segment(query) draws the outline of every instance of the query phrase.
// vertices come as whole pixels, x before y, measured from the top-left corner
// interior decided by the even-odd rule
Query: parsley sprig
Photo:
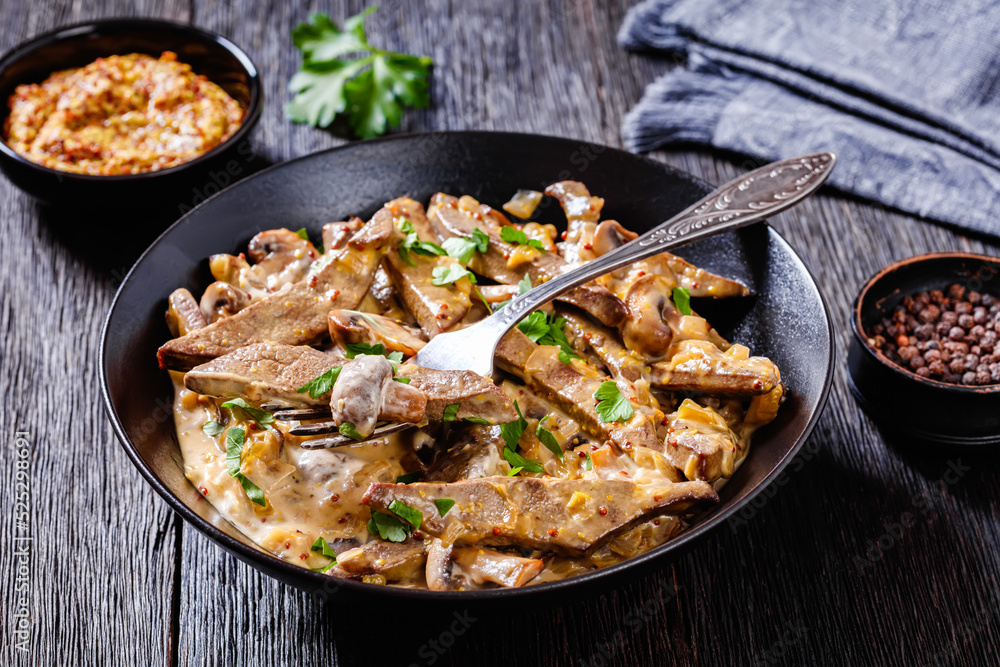
[[[448,254],[445,248],[435,243],[421,240],[412,224],[409,220],[403,219],[399,227],[402,232],[406,235],[397,247],[397,249],[403,261],[411,266],[416,266],[416,262],[410,257],[410,253],[420,254],[426,256],[440,256]]]
[[[323,373],[296,390],[299,393],[308,392],[312,398],[317,398],[331,391],[342,369],[342,366],[336,366]]]
[[[275,422],[273,415],[269,412],[262,409],[253,407],[242,398],[236,398],[222,404],[222,407],[230,409],[238,419],[242,421],[253,420],[261,427],[275,432],[275,428],[271,425]]]
[[[300,69],[289,82],[289,90],[296,95],[287,105],[286,112],[291,121],[327,128],[338,114],[347,113],[353,131],[363,139],[385,134],[387,127],[398,127],[404,107],[426,107],[429,102],[428,81],[431,58],[378,49],[367,42],[364,21],[378,7],[371,7],[345,20],[342,31],[326,14],[318,13],[292,30],[292,42],[301,51],[303,59]],[[351,54],[359,54],[357,58],[346,58]]]
[[[545,251],[544,245],[537,239],[529,239],[524,231],[511,226],[505,226],[501,228],[500,235],[503,241],[517,245],[526,245],[541,251]]]
[[[399,363],[403,361],[403,354],[399,351],[388,352],[382,343],[371,344],[363,343],[350,343],[346,345],[346,358],[353,359],[359,354],[384,356],[391,361]]]
[[[517,453],[518,444],[521,437],[527,428],[529,422],[523,417],[516,399],[513,404],[518,415],[517,420],[501,425],[501,435],[506,444],[502,453],[504,458],[512,468],[507,476],[514,476],[523,470],[536,473],[544,473],[544,468],[537,462],[523,457]]]
[[[393,542],[402,542],[416,530],[420,528],[423,516],[419,510],[397,500],[393,500],[388,507],[391,514],[371,509],[371,517],[367,524],[367,529],[370,534],[377,535],[382,539]]]
[[[561,362],[568,365],[575,358],[580,358],[574,351],[564,333],[564,329],[567,322],[565,318],[548,315],[542,311],[535,311],[517,325],[518,329],[534,342],[543,345],[557,346],[561,349],[557,356]]]
[[[446,239],[442,244],[443,249],[447,252],[448,255],[456,259],[464,265],[468,264],[475,252],[484,253],[488,250],[489,242],[489,236],[479,228],[475,228],[470,238],[457,236]]]
[[[326,557],[331,558],[331,562],[324,566],[319,568],[312,568],[315,572],[325,573],[337,564],[337,554],[323,537],[319,536],[315,542],[310,547],[311,551],[319,553]]]
[[[242,452],[245,442],[245,431],[241,428],[234,427],[229,429],[226,448],[226,464],[228,474],[239,481],[248,498],[257,505],[266,506],[267,504],[263,491],[245,476],[241,471]]]
[[[683,315],[690,316],[692,312],[690,305],[690,292],[688,289],[681,287],[675,287],[672,291],[672,299],[679,312]]]
[[[596,407],[599,419],[602,423],[613,422],[625,422],[632,418],[634,411],[630,402],[620,391],[616,383],[610,380],[602,383],[593,396],[599,401]]]

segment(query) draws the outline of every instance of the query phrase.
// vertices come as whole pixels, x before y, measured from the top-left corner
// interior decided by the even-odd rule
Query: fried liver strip
[[[471,283],[466,279],[443,285],[433,285],[433,270],[438,267],[458,263],[454,258],[446,256],[428,256],[411,251],[404,257],[397,247],[387,252],[384,265],[400,297],[425,332],[431,337],[454,327],[465,315],[471,306],[470,295]],[[385,205],[393,214],[397,226],[409,221],[420,240],[440,244],[441,240],[434,228],[428,220],[422,205],[409,197],[403,197],[391,201]]]
[[[730,396],[735,397],[767,394],[780,383],[780,374],[775,364],[765,357],[750,357],[748,348],[740,345],[734,345],[724,352],[708,341],[684,340],[674,346],[675,351],[668,361],[653,363],[650,379],[652,384],[671,391],[691,391],[714,396]]]
[[[501,283],[516,284],[527,274],[534,286],[551,279],[570,268],[559,255],[524,246],[517,246],[504,242],[500,237],[501,228],[509,223],[502,214],[469,198],[460,199],[439,192],[432,197],[428,216],[441,236],[471,237],[477,227],[489,235],[489,245],[486,253],[475,253],[468,266],[472,271]],[[557,299],[578,306],[606,325],[615,326],[625,318],[625,306],[603,286],[585,285],[562,295]],[[521,257],[524,262],[512,264],[513,257]],[[476,209],[470,212],[469,207]]]
[[[569,555],[582,555],[627,526],[648,516],[659,513],[682,513],[698,501],[718,501],[718,496],[710,484],[699,482],[638,485],[627,481],[588,479],[563,480],[551,478],[493,477],[451,483],[371,484],[362,501],[374,509],[387,510],[392,501],[399,501],[421,511],[423,518],[422,529],[438,538],[444,536],[453,544],[512,545],[556,551]],[[455,504],[441,517],[434,500],[454,499]]]
[[[398,238],[398,233],[392,223],[392,214],[384,207],[352,238],[347,247],[330,257],[308,278],[257,302],[231,316],[166,343],[157,352],[161,366],[179,370],[185,370],[251,343],[271,341],[295,345],[311,342],[327,332],[327,316],[333,308],[355,308],[367,290],[376,268],[387,250]]]
[[[345,365],[348,360],[328,354],[307,346],[294,346],[277,343],[259,343],[244,347],[192,369],[185,375],[185,386],[196,393],[221,397],[244,397],[254,402],[278,401],[290,405],[308,406],[329,405],[330,393],[315,397],[297,390],[332,368]],[[512,404],[505,393],[489,379],[468,371],[442,371],[405,364],[398,369],[397,375],[411,378],[410,386],[427,394],[426,419],[439,422],[447,405],[459,403],[458,418],[479,417],[495,423],[505,423],[518,418]]]
[[[502,369],[520,377],[529,385],[540,385],[551,400],[579,423],[582,428],[596,437],[612,440],[623,449],[639,446],[662,450],[662,444],[657,436],[649,419],[637,410],[628,423],[601,422],[596,411],[594,394],[607,377],[594,378],[583,375],[570,365],[564,364],[554,355],[534,355],[539,347],[519,330],[515,328],[503,337],[497,347],[497,362]],[[528,372],[529,358],[534,364]]]

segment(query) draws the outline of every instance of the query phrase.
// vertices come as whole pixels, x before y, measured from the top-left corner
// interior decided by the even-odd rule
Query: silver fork
[[[419,351],[413,362],[419,366],[443,370],[470,370],[485,376],[493,375],[495,349],[500,339],[531,311],[572,289],[639,260],[721,233],[748,225],[790,208],[813,193],[827,179],[837,159],[833,152],[819,152],[772,163],[754,170],[724,185],[695,204],[646,233],[610,252],[537,286],[514,299],[502,309],[478,323],[461,330],[437,335]]]
[[[530,312],[573,288],[639,260],[727,231],[752,224],[791,207],[810,195],[825,181],[837,159],[832,152],[820,152],[769,164],[728,183],[682,212],[627,244],[538,286],[515,298],[502,309],[468,328],[435,336],[411,361],[419,366],[443,370],[470,370],[485,376],[493,375],[495,349],[500,339]],[[301,447],[310,449],[337,447],[360,442],[339,434],[335,422],[328,420],[318,423],[297,425],[288,431],[293,435],[336,434],[329,437],[302,441]],[[280,421],[317,419],[331,416],[328,408],[297,410],[275,405],[263,405],[264,409],[275,409],[274,417]],[[414,424],[389,424],[377,428],[366,440],[377,439],[414,426]]]

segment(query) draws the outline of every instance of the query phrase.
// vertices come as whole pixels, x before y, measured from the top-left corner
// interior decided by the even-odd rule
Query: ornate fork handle
[[[503,309],[490,317],[491,327],[506,332],[531,311],[571,289],[637,261],[699,240],[703,238],[748,225],[789,208],[810,195],[826,180],[836,161],[836,155],[830,152],[819,152],[768,164],[726,184],[689,208],[630,242],[596,259],[552,279],[516,298]]]

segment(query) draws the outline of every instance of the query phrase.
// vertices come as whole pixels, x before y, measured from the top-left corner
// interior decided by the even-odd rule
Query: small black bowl
[[[157,57],[164,51],[177,52],[178,59],[220,86],[242,106],[245,112],[241,126],[229,139],[202,155],[175,167],[137,174],[105,176],[68,173],[37,164],[16,153],[6,142],[0,141],[0,168],[15,185],[44,202],[87,208],[121,207],[136,203],[181,202],[210,181],[214,172],[245,172],[241,164],[254,156],[246,139],[261,115],[262,88],[257,69],[247,54],[223,37],[194,27],[160,20],[112,19],[79,24],[44,34],[19,46],[0,59],[0,124],[4,124],[9,113],[8,99],[18,85],[43,81],[56,71],[85,66],[100,57],[138,52]]]
[[[981,255],[955,252],[921,255],[897,262],[884,268],[863,285],[854,302],[852,317],[853,337],[848,359],[851,391],[864,409],[886,430],[924,443],[964,446],[1000,445],[1000,384],[969,386],[954,384],[923,377],[893,362],[870,346],[867,331],[894,310],[904,297],[923,291],[946,288],[955,283],[1000,298],[1000,259]]]

